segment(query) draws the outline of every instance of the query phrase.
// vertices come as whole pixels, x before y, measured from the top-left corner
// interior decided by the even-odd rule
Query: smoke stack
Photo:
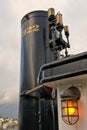
[[[37,78],[39,71],[40,67],[44,64],[51,61],[52,60],[52,56],[50,50],[48,46],[48,15],[46,11],[35,11],[30,13],[29,13],[23,17],[22,21],[21,22],[21,30],[22,28],[21,35],[21,56],[21,73],[20,90],[20,95],[26,91],[27,90],[29,90],[37,86]],[[37,92],[35,92],[26,97],[24,96],[20,96],[19,111],[19,130],[37,130],[39,129],[38,120],[38,114],[37,114],[39,110],[38,110],[39,105],[37,104],[39,103],[38,98],[39,96]]]

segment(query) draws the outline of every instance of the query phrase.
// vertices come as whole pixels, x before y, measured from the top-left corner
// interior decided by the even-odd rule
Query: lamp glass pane
[[[62,117],[65,123],[67,123],[67,124],[71,125],[75,124],[78,120],[79,116],[78,107],[78,101],[76,100],[63,100],[61,101],[61,105],[62,109],[61,107],[62,111]]]

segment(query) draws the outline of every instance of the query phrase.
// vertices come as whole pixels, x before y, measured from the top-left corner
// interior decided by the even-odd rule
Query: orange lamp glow
[[[72,101],[68,101],[67,103],[67,107],[64,108],[65,113],[71,115],[73,115],[74,114],[76,110],[73,106],[73,102]]]

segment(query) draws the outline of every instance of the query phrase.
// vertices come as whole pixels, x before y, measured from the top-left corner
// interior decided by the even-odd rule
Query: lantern
[[[80,97],[81,94],[80,93],[79,89],[75,87],[71,87],[66,90],[64,92],[61,96],[61,106],[62,118],[65,123],[69,125],[74,125],[79,119],[79,114],[78,101]]]

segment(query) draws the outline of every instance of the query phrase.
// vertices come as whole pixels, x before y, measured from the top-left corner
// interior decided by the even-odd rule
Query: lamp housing
[[[61,96],[61,106],[62,118],[65,123],[69,125],[73,125],[76,124],[76,123],[79,119],[79,114],[78,101],[81,95],[79,89],[75,87],[71,87],[66,90],[64,92]]]

